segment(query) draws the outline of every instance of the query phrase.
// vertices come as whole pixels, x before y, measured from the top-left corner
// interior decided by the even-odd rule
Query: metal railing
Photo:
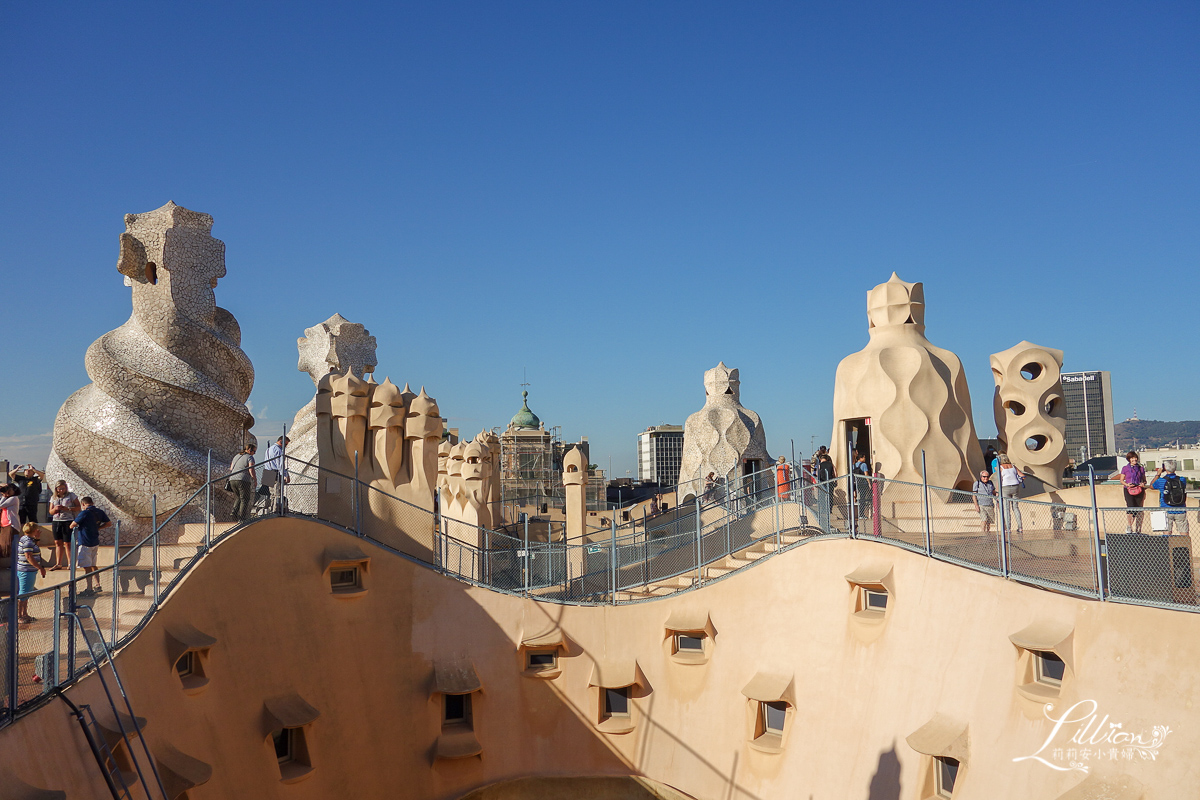
[[[528,517],[508,521],[505,532],[475,526],[394,496],[345,474],[289,460],[293,482],[276,488],[248,487],[251,500],[245,519],[233,519],[234,495],[224,487],[244,474],[221,475],[204,484],[185,503],[161,516],[153,499],[153,525],[136,541],[118,524],[108,545],[112,562],[87,575],[74,573],[63,583],[20,596],[34,622],[17,624],[14,602],[5,600],[10,635],[3,652],[5,722],[32,708],[95,667],[89,647],[64,620],[86,607],[110,650],[117,650],[137,635],[195,565],[214,548],[248,524],[265,517],[286,516],[318,520],[458,580],[496,591],[558,603],[592,605],[644,602],[697,588],[816,539],[851,538],[877,541],[960,566],[1080,597],[1199,612],[1189,531],[1200,523],[1200,509],[1105,508],[996,497],[990,504],[970,492],[861,475],[842,476],[821,484],[792,464],[792,480],[779,486],[749,480],[735,491],[709,492],[657,516],[636,517],[621,525],[614,514],[608,528],[569,540],[562,522],[534,525]],[[1144,533],[1125,533],[1142,520]]]

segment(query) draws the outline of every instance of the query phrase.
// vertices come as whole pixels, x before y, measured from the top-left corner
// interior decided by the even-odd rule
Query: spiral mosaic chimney
[[[90,495],[115,519],[122,519],[134,533],[144,528],[151,513],[151,496],[157,493],[159,517],[184,503],[205,482],[208,452],[212,451],[214,469],[226,467],[247,438],[253,419],[245,404],[255,380],[252,365],[240,346],[240,328],[232,314],[216,305],[214,289],[225,273],[224,243],[211,235],[213,217],[169,203],[153,212],[126,215],[117,267],[132,293],[132,315],[126,323],[96,340],[86,351],[85,367],[92,382],[69,397],[57,414],[47,472],[50,480],[65,479],[78,496]]]

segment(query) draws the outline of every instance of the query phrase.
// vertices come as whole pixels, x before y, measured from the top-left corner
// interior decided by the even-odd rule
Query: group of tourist
[[[1163,529],[1155,532],[1188,534],[1189,530],[1186,514],[1186,480],[1176,474],[1177,464],[1176,459],[1166,459],[1157,468],[1153,479],[1149,480],[1137,452],[1131,451],[1125,455],[1126,463],[1117,474],[1122,485],[1127,515],[1127,533],[1143,533],[1143,509],[1147,488],[1159,491],[1160,508],[1165,511]],[[991,467],[982,470],[972,488],[975,508],[981,519],[984,532],[989,532],[995,522],[997,489],[991,478],[998,472],[1000,476],[999,496],[1004,500],[1004,509],[1009,523],[1008,527],[1019,535],[1023,533],[1021,510],[1016,500],[1024,483],[1024,475],[1011,461],[1008,456],[989,447],[985,459]],[[1061,523],[1060,516],[1056,515],[1054,521],[1056,530]]]
[[[1127,533],[1142,533],[1145,495],[1148,488],[1159,491],[1159,504],[1164,513],[1162,530],[1154,532],[1189,534],[1189,527],[1186,515],[1186,481],[1176,473],[1178,466],[1176,459],[1165,459],[1156,469],[1154,478],[1148,481],[1146,471],[1137,453],[1130,450],[1126,455],[1126,465],[1119,471],[1127,512]]]
[[[27,595],[34,591],[38,574],[46,578],[47,571],[68,570],[71,540],[75,541],[75,566],[84,571],[86,582],[78,596],[88,597],[101,593],[97,562],[100,530],[111,525],[111,521],[105,512],[94,504],[91,496],[77,497],[63,479],[56,482],[49,504],[54,550],[54,565],[49,566],[41,554],[41,538],[44,530],[36,521],[44,473],[31,465],[10,471],[11,482],[0,485],[0,556],[10,556],[15,564],[19,596],[16,621],[24,624],[36,621],[28,612]]]
[[[257,444],[252,441],[246,444],[230,464],[230,473],[225,487],[234,495],[233,517],[235,522],[244,522],[249,518],[260,493],[273,499],[276,509],[282,504],[282,486],[289,483],[291,479],[286,463],[286,447],[290,442],[290,438],[283,435],[268,447],[266,460],[261,464],[262,472],[260,485],[256,460]]]
[[[1004,500],[1004,511],[1006,515],[1009,529],[1014,531],[1019,535],[1023,534],[1023,522],[1019,505],[1017,501],[1020,489],[1024,487],[1024,475],[1020,469],[1013,464],[1007,454],[997,452],[990,446],[985,454],[986,466],[980,473],[972,488],[973,499],[976,511],[980,517],[984,532],[988,533],[996,522],[997,496]],[[991,478],[998,473],[1000,481],[999,490]]]

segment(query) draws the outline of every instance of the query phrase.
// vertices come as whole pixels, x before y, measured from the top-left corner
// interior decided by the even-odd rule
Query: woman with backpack
[[[1145,499],[1146,477],[1145,469],[1140,463],[1140,458],[1136,452],[1131,451],[1126,454],[1127,464],[1120,470],[1120,477],[1123,487],[1126,507],[1130,509],[1142,509]],[[1143,512],[1130,510],[1127,514],[1127,528],[1126,533],[1142,533],[1143,517]]]

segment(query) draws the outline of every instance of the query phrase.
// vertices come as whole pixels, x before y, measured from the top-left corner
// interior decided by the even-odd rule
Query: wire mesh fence
[[[1007,571],[1010,576],[1029,582],[1090,597],[1100,597],[1099,538],[1090,508],[1061,504],[1006,498],[1000,504],[1001,520],[1006,536]]]
[[[720,486],[666,512],[610,519],[608,530],[594,528],[569,541],[565,522],[516,514],[500,531],[440,512],[433,497],[400,498],[348,475],[298,462],[290,467],[290,481],[242,481],[246,473],[217,476],[176,509],[155,509],[149,535],[138,535],[114,526],[94,568],[42,580],[42,586],[17,598],[21,617],[10,598],[0,600],[1,622],[16,644],[0,643],[4,682],[1,695],[10,715],[38,704],[55,687],[75,680],[93,666],[90,650],[101,639],[115,649],[132,639],[188,572],[216,545],[250,522],[278,515],[317,519],[466,582],[499,591],[563,603],[598,604],[637,602],[697,588],[791,547],[821,538],[848,537],[881,541],[942,560],[1078,596],[1200,611],[1195,585],[1196,565],[1189,532],[1200,523],[1198,508],[1100,508],[1010,497],[985,497],[969,492],[856,474],[817,484],[806,471],[794,468],[787,483],[751,479]],[[84,636],[62,615],[86,608],[90,627]]]

